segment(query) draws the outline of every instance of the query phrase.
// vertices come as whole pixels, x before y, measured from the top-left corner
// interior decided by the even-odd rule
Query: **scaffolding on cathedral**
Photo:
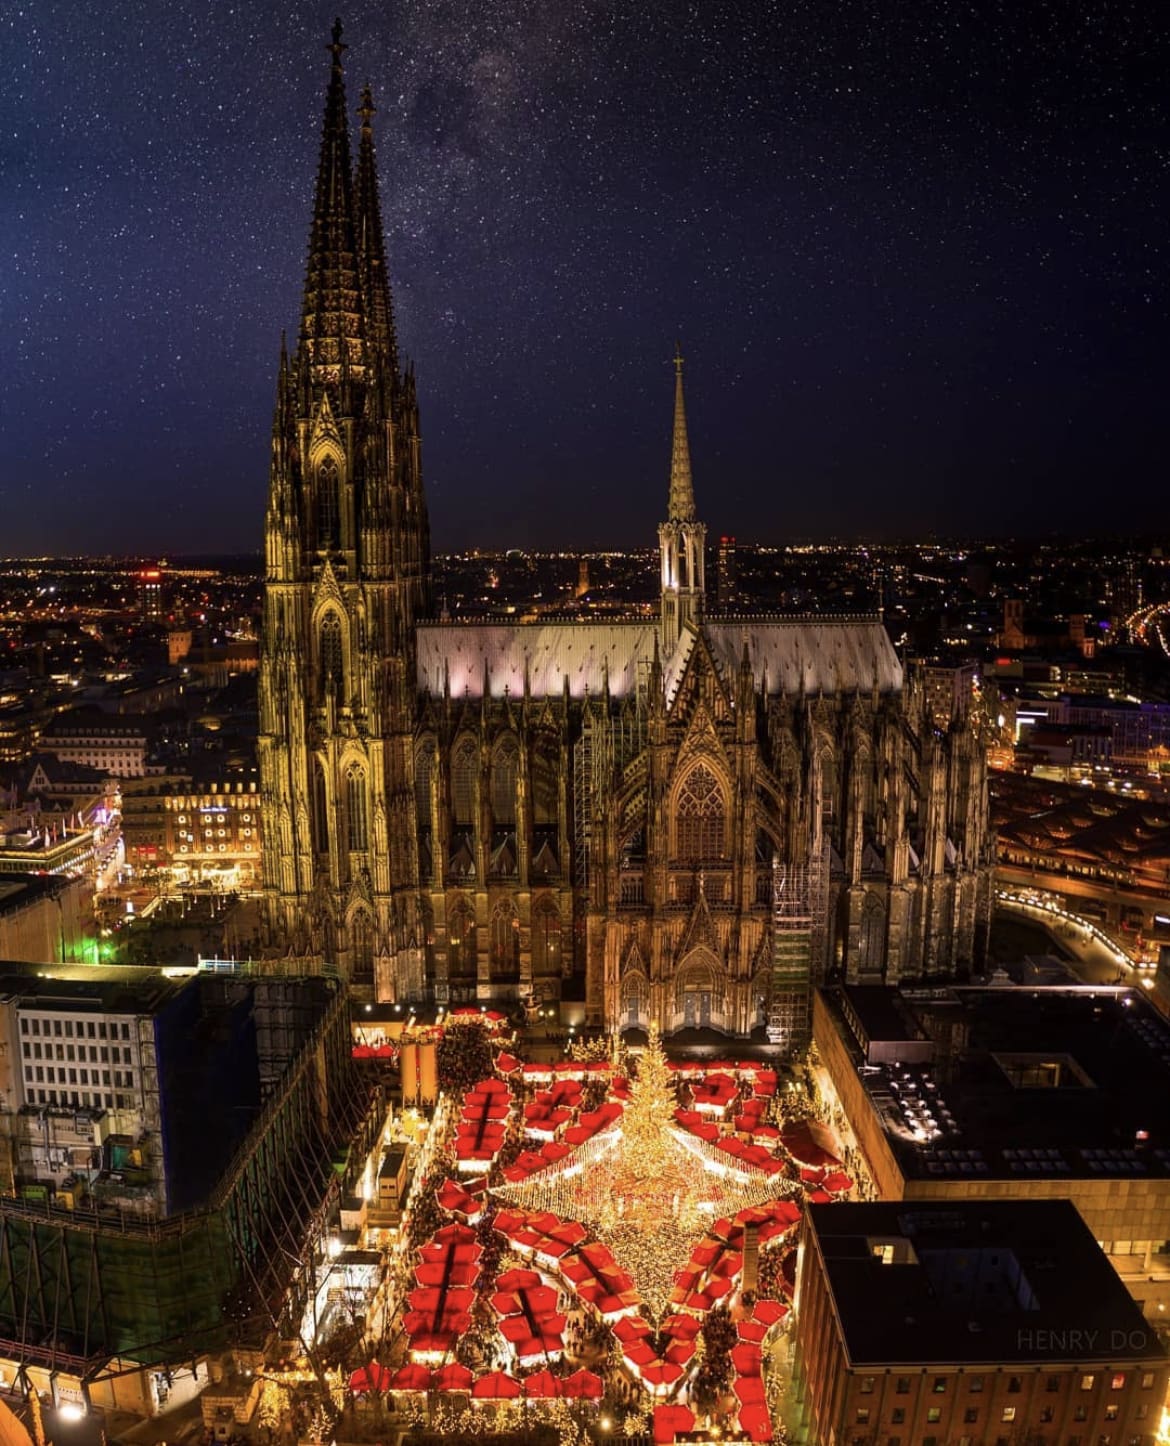
[[[806,861],[796,864],[773,858],[773,963],[767,1022],[768,1041],[779,1046],[787,1058],[795,1058],[807,1047],[811,1032],[811,993],[814,983],[814,946],[818,924],[825,911],[825,871],[823,856],[811,850]]]
[[[593,722],[587,708],[582,721],[581,735],[574,748],[574,834],[575,852],[574,881],[578,887],[584,888],[588,885],[589,863],[589,849],[592,831],[593,789]]]

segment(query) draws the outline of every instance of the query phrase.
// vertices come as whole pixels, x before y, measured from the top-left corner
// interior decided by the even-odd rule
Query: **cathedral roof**
[[[526,676],[531,697],[561,696],[567,677],[570,694],[577,698],[604,693],[607,670],[610,695],[623,696],[636,690],[638,663],[650,663],[658,629],[657,620],[631,623],[423,624],[417,628],[417,679],[420,689],[442,695],[446,677],[452,697],[482,697],[486,672],[490,697],[523,696]]]
[[[757,689],[766,680],[769,694],[796,693],[802,689],[811,694],[878,690],[882,693],[899,691],[903,683],[902,667],[883,624],[877,618],[863,617],[803,617],[770,619],[713,620],[704,624],[703,631],[715,660],[730,677],[741,662],[745,640]]]
[[[624,622],[421,624],[417,630],[417,682],[420,690],[441,696],[446,682],[452,697],[482,698],[486,681],[490,697],[523,696],[526,682],[531,697],[561,696],[566,682],[572,698],[603,694],[607,685],[612,697],[624,697],[637,689],[640,668],[647,675],[660,629],[656,621]],[[757,689],[766,682],[770,694],[805,692],[900,691],[903,671],[883,625],[874,618],[804,617],[715,621],[702,625],[712,655],[725,677],[732,677],[740,665],[746,643]],[[681,678],[695,635],[685,629],[676,650],[663,669],[667,697]]]

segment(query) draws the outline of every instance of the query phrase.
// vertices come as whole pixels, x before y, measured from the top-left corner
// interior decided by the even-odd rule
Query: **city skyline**
[[[713,531],[776,544],[806,536],[952,533],[985,528],[989,492],[1003,531],[1049,531],[1054,513],[1096,515],[1099,480],[1124,481],[1135,513],[1157,526],[1165,297],[1158,274],[1165,183],[1155,145],[1165,126],[1155,64],[1167,37],[1132,6],[1042,23],[1027,13],[992,16],[981,27],[954,6],[930,19],[735,7],[718,16],[608,15],[592,5],[551,16],[512,2],[470,17],[434,0],[386,16],[363,4],[345,13],[351,124],[361,82],[372,81],[392,281],[405,351],[418,362],[425,478],[438,549],[577,546],[584,551],[651,546],[668,476],[670,353],[678,335],[686,355],[698,509]],[[245,552],[259,543],[278,332],[295,324],[317,135],[319,64],[333,10],[300,5],[290,22],[266,7],[217,27],[185,5],[157,17],[133,3],[95,16],[71,6],[10,28],[18,84],[1,105],[10,163],[2,235],[13,259],[5,294],[5,551]]]

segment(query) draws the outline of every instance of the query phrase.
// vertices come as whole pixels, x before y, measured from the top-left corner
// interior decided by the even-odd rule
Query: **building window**
[[[1086,1374],[1081,1377],[1080,1384],[1081,1391],[1091,1391],[1094,1387],[1096,1377],[1092,1374]]]
[[[466,905],[453,910],[449,926],[448,953],[448,972],[451,983],[473,984],[477,975],[476,952],[476,926],[473,913]]]
[[[323,765],[318,761],[313,765],[313,829],[314,841],[318,854],[327,854],[329,850],[329,826],[328,793]]]
[[[891,1423],[900,1425],[905,1423],[905,1409],[900,1407],[896,1407],[892,1409],[891,1418]]]
[[[496,746],[492,758],[491,781],[491,806],[494,825],[502,827],[513,827],[516,822],[516,786],[518,767],[518,749],[516,741],[511,735],[506,735]]]
[[[945,1377],[935,1377],[933,1381],[932,1388],[933,1393],[940,1394],[945,1392],[947,1383]]]
[[[897,1377],[895,1389],[897,1395],[901,1395],[908,1394],[910,1389],[910,1380],[906,1377]]]
[[[337,613],[330,611],[322,618],[318,635],[319,675],[322,702],[332,689],[340,700],[343,695],[343,654],[341,621]]]
[[[724,853],[724,811],[723,793],[715,776],[704,764],[697,764],[688,775],[679,794],[676,808],[677,856],[681,861],[695,864],[723,859]]]
[[[1013,1376],[1009,1378],[1008,1387],[1008,1393],[1015,1394],[1021,1392],[1022,1386],[1021,1378]]]
[[[936,1424],[940,1422],[941,1418],[941,1408],[937,1407],[930,1407],[927,1412],[927,1420],[928,1424]]]
[[[351,851],[365,851],[368,847],[368,814],[366,784],[366,778],[363,770],[355,766],[346,771],[346,791],[348,834],[348,843]]]
[[[339,532],[339,479],[336,461],[331,457],[327,457],[318,469],[317,492],[318,545],[321,550],[326,550],[337,545]]]
[[[1106,1406],[1104,1414],[1104,1418],[1109,1421],[1117,1420],[1119,1412],[1119,1405],[1112,1403]]]
[[[1144,1372],[1141,1377],[1141,1388],[1144,1390],[1153,1388],[1155,1378],[1153,1372]]]
[[[1088,1409],[1083,1405],[1079,1405],[1075,1408],[1074,1415],[1074,1420],[1080,1422],[1086,1421],[1088,1416]]]
[[[490,967],[492,981],[509,982],[519,977],[519,921],[514,908],[511,904],[499,904],[493,912],[492,921]]]
[[[860,1378],[859,1393],[867,1395],[873,1393],[874,1389],[874,1377],[870,1376],[864,1376]]]
[[[416,819],[419,828],[430,829],[431,825],[432,778],[434,763],[437,751],[434,739],[429,737],[419,741],[414,753],[414,786]]]
[[[1121,1391],[1124,1387],[1126,1378],[1124,1373],[1117,1373],[1112,1376],[1110,1386],[1110,1391]]]
[[[964,1411],[964,1424],[974,1424],[977,1422],[979,1413],[977,1408],[967,1407]]]
[[[1008,1406],[1003,1408],[1001,1415],[1001,1421],[1004,1423],[1013,1423],[1016,1418],[1016,1407],[1012,1406]]]
[[[1049,1375],[1046,1382],[1046,1392],[1053,1393],[1059,1391],[1061,1383],[1061,1377],[1056,1375]]]
[[[551,899],[545,899],[535,908],[532,924],[531,952],[533,977],[557,977],[561,972],[561,920],[555,904]]]
[[[477,768],[477,751],[475,743],[469,738],[465,738],[458,746],[452,764],[452,809],[454,822],[461,827],[473,827],[475,822],[475,780]]]
[[[859,1425],[865,1425],[869,1424],[870,1412],[868,1408],[858,1408],[856,1412],[856,1423]]]
[[[1045,1406],[1040,1412],[1040,1422],[1046,1424],[1051,1423],[1054,1418],[1054,1412],[1052,1407]]]

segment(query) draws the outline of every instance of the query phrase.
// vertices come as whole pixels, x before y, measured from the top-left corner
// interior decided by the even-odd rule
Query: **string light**
[[[793,1193],[799,1188],[730,1158],[678,1127],[673,1118],[678,1105],[673,1079],[656,1024],[652,1024],[620,1122],[580,1146],[563,1163],[543,1169],[521,1183],[499,1186],[493,1192],[518,1208],[535,1213],[546,1211],[586,1224],[611,1250],[617,1263],[633,1277],[648,1315],[656,1322],[667,1312],[676,1272],[687,1265],[694,1247],[716,1219]]]

